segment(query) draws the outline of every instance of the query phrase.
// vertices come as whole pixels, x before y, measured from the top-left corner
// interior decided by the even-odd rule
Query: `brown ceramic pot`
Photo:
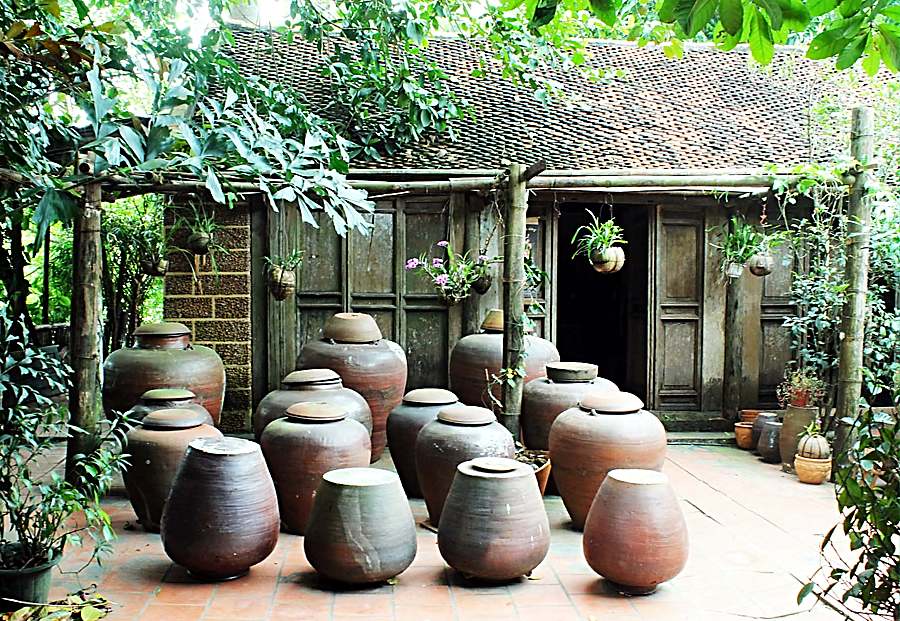
[[[554,478],[560,494],[576,528],[582,529],[592,501],[608,471],[618,468],[634,468],[660,470],[664,464],[666,449],[666,435],[664,427],[654,415],[642,409],[643,403],[635,395],[624,392],[599,391],[588,393],[578,407],[569,409],[559,415],[551,427],[549,445]]]
[[[547,377],[534,379],[526,384],[523,390],[520,421],[525,446],[532,449],[545,450],[549,449],[549,434],[552,423],[560,413],[577,405],[587,392],[594,390],[619,390],[612,381],[597,377],[597,365],[584,363],[554,362],[546,365]]]
[[[491,411],[483,408],[458,404],[447,406],[439,412],[436,420],[426,425],[418,435],[415,454],[417,477],[428,511],[431,524],[438,527],[443,505],[451,486],[458,464],[479,457],[499,457],[514,458],[515,446],[512,436],[506,428],[499,424]]]
[[[368,403],[372,417],[372,462],[380,458],[386,443],[386,421],[390,411],[402,401],[407,377],[407,363],[405,353],[396,343],[382,338],[375,320],[371,316],[359,313],[339,313],[326,322],[322,339],[305,343],[298,357],[297,369],[327,368],[337,372],[347,387],[359,393]]]
[[[304,534],[316,491],[322,476],[328,471],[341,468],[364,467],[369,464],[371,449],[369,432],[358,422],[347,417],[347,412],[332,404],[310,402],[294,404],[287,409],[286,417],[277,419],[268,425],[261,436],[260,444],[277,491],[282,526],[285,531],[294,534]]]
[[[339,375],[331,369],[307,369],[300,371],[294,371],[283,377],[281,389],[270,392],[261,399],[252,418],[252,424],[255,437],[259,440],[266,426],[274,420],[283,417],[288,408],[296,403],[323,402],[334,405],[346,413],[346,417],[362,424],[371,435],[372,419],[370,410],[366,401],[359,393],[344,386]]]
[[[776,420],[766,420],[761,431],[757,446],[757,452],[765,463],[780,463],[780,439],[782,423]]]
[[[402,403],[392,410],[387,421],[387,440],[393,462],[404,489],[409,497],[420,498],[421,494],[416,472],[415,452],[416,440],[421,429],[434,420],[441,409],[458,401],[456,395],[448,390],[433,388],[421,388],[410,391],[405,395]]]
[[[654,591],[658,585],[675,577],[685,566],[689,550],[687,528],[679,503],[665,475],[652,470],[628,469],[617,469],[609,472],[593,501],[584,529],[583,547],[586,560],[593,570],[613,583],[622,592],[633,594],[645,594]]]
[[[397,475],[389,471],[372,468],[347,468],[325,473],[317,490],[304,541],[306,557],[317,572],[330,579],[347,583],[362,584],[385,581],[403,572],[413,562],[417,547],[416,527],[411,510]]]
[[[193,440],[189,445],[177,474],[163,513],[161,531],[164,550],[171,559],[197,577],[214,580],[221,580],[238,577],[269,556],[277,543],[280,522],[276,492],[259,446],[251,441],[234,438]]]
[[[465,575],[493,581],[509,580],[528,574],[543,561],[549,551],[550,533],[548,517],[531,466],[510,459],[489,457],[470,460],[459,465],[441,515],[441,523],[438,533],[438,544],[441,555],[448,564]]]
[[[194,409],[158,409],[147,413],[140,424],[127,433],[127,452],[130,456],[130,466],[123,471],[123,477],[130,501],[140,523],[148,531],[158,533],[166,500],[170,492],[179,466],[191,441],[200,438],[222,439],[222,434],[212,426],[208,412],[201,408],[202,413]]]
[[[141,396],[148,390],[156,388],[183,388],[191,390],[197,397],[198,401],[209,413],[217,425],[221,413],[225,387],[225,370],[221,359],[216,352],[205,346],[191,344],[190,330],[181,323],[147,323],[140,326],[134,331],[135,345],[112,352],[104,362],[103,402],[106,412],[127,411],[137,404]]]
[[[832,461],[830,457],[821,459],[804,457],[798,454],[795,458],[794,468],[799,481],[807,484],[820,485],[831,477]]]
[[[751,439],[752,451],[756,454],[759,440],[765,422],[769,420],[778,420],[778,414],[771,412],[760,412],[754,420],[751,431]]]
[[[214,424],[211,415],[203,406],[199,404],[196,396],[191,390],[174,388],[150,389],[142,394],[137,404],[127,413],[130,419],[140,421],[151,412],[166,409],[185,409],[194,411],[205,417],[204,422],[210,425]]]
[[[502,312],[498,323],[496,318],[499,311],[493,310],[482,325],[484,332],[466,336],[458,341],[451,352],[449,367],[450,388],[459,398],[461,402],[468,405],[489,407],[491,403],[487,393],[490,376],[497,374],[503,366],[503,341]],[[546,374],[545,367],[547,363],[561,360],[559,353],[553,342],[531,335],[525,335],[525,358],[526,383]],[[500,399],[500,388],[494,387],[495,396]]]
[[[796,455],[801,435],[810,424],[817,419],[818,407],[800,407],[788,404],[783,420],[783,424],[779,438],[779,451],[781,459],[782,471],[794,473],[794,459]]]
[[[747,422],[738,422],[734,424],[735,436],[735,440],[738,447],[743,450],[749,450],[753,448],[752,441],[752,424]]]

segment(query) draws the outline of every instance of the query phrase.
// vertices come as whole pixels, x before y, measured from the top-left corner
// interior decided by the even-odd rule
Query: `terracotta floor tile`
[[[456,615],[453,608],[449,606],[407,606],[397,605],[395,608],[395,621],[455,621]]]
[[[578,594],[570,596],[572,602],[583,616],[592,615],[619,614],[639,616],[631,602],[630,598],[619,596],[607,595]]]
[[[427,586],[445,584],[450,584],[447,576],[448,568],[445,566],[420,565],[415,562],[411,567],[397,577],[396,582],[396,586]]]
[[[575,607],[571,605],[566,606],[560,605],[558,606],[518,607],[518,619],[522,621],[578,621],[582,618]]]
[[[301,603],[311,605],[326,605],[330,606],[334,600],[334,593],[329,591],[315,590],[306,587],[299,584],[287,583],[281,583],[276,591],[274,601],[276,605]]]
[[[362,594],[349,596],[345,595],[339,596],[335,598],[333,610],[335,617],[342,616],[352,616],[368,618],[381,616],[390,617],[393,613],[393,600],[391,595],[378,595]]]
[[[271,597],[278,585],[278,581],[277,574],[261,574],[251,570],[248,575],[235,579],[219,583],[216,589],[216,597],[227,596],[236,596],[249,597],[253,596],[262,597]]]
[[[205,606],[209,601],[217,587],[217,585],[209,583],[163,583],[155,595],[154,599],[154,603],[191,605],[201,605]]]
[[[267,616],[272,605],[272,596],[265,597],[243,596],[222,596],[215,594],[207,608],[207,617],[230,617],[236,620],[248,620],[262,618]]]
[[[439,586],[416,586],[414,587],[397,587],[394,592],[394,600],[397,606],[452,606],[452,601],[449,587]]]
[[[149,604],[139,618],[139,621],[198,621],[204,613],[204,606],[179,605]]]
[[[530,606],[551,606],[570,605],[570,600],[568,595],[562,586],[551,584],[545,585],[530,583],[519,588],[511,589],[511,595],[513,601],[519,609],[526,608]]]
[[[568,594],[596,594],[606,592],[605,585],[602,579],[594,573],[588,574],[564,574],[561,573],[557,575],[561,584]]]
[[[456,597],[455,602],[457,610],[461,619],[481,618],[486,619],[501,619],[514,618],[518,615],[511,598],[508,594],[475,594],[468,596]]]

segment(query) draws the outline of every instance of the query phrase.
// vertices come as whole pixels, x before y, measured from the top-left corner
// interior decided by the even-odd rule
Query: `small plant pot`
[[[624,250],[620,247],[614,246],[601,251],[593,251],[590,256],[590,260],[595,271],[602,273],[614,273],[620,271],[624,265],[625,259]]]
[[[62,560],[62,554],[57,554],[55,558],[49,562],[38,566],[25,569],[0,569],[0,613],[14,611],[27,605],[15,602],[42,603],[48,603],[52,579],[52,570]]]
[[[480,295],[484,295],[491,288],[492,284],[492,276],[489,274],[485,274],[479,277],[472,283],[472,288],[476,293]]]
[[[753,424],[749,422],[739,422],[734,424],[736,442],[738,447],[743,450],[750,450],[753,448],[752,437],[752,430]]]
[[[212,239],[211,234],[200,232],[194,232],[189,235],[186,241],[186,245],[187,249],[197,255],[205,255],[209,253],[209,246],[211,245]]]
[[[810,392],[807,390],[797,390],[792,392],[790,397],[789,404],[796,407],[808,407],[810,400]]]
[[[532,449],[520,449],[516,456],[516,461],[527,464],[534,470],[540,492],[543,496],[547,487],[550,476],[551,468],[551,463],[549,457],[549,451]]]
[[[271,267],[268,272],[268,283],[270,291],[276,300],[283,301],[295,293],[296,287],[296,278],[294,272],[280,267]]]
[[[144,274],[153,277],[164,277],[168,270],[169,261],[165,259],[160,259],[156,260],[152,259],[142,259],[140,262],[141,269]]]
[[[745,409],[740,411],[740,422],[750,423],[754,423],[760,412],[759,410],[751,409]]]
[[[762,277],[767,276],[773,271],[775,264],[775,260],[773,256],[767,252],[755,254],[746,265],[753,276]]]
[[[797,455],[794,462],[794,468],[799,481],[806,484],[819,485],[830,478],[832,465],[832,458],[821,459],[809,458]]]
[[[739,278],[743,274],[744,268],[744,264],[733,262],[732,263],[728,263],[725,269],[725,273],[728,278]]]

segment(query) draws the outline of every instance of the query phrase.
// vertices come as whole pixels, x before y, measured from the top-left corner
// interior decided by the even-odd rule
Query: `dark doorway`
[[[647,341],[649,267],[648,262],[649,224],[650,207],[643,205],[618,205],[611,209],[617,223],[624,229],[626,262],[622,270],[613,274],[598,274],[583,256],[570,259],[574,250],[571,240],[578,227],[591,221],[585,209],[589,209],[605,220],[610,217],[610,205],[580,203],[566,205],[559,218],[559,264],[557,274],[558,295],[557,324],[557,343],[563,360],[595,363],[599,366],[599,375],[615,382],[622,389],[636,394],[646,401],[648,352]]]

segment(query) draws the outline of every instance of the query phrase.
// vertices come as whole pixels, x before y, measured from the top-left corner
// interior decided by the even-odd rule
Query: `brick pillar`
[[[250,427],[251,391],[250,255],[250,220],[248,206],[240,205],[231,210],[225,207],[215,207],[216,219],[223,228],[216,236],[216,241],[229,251],[216,255],[218,274],[214,273],[207,257],[194,258],[194,265],[199,267],[196,279],[190,268],[191,259],[181,252],[171,257],[169,272],[165,275],[164,312],[166,320],[182,322],[192,330],[194,343],[212,347],[222,358],[226,371],[226,389],[224,406],[219,426],[225,432],[247,431]],[[181,230],[172,242],[180,248],[188,232]],[[204,208],[210,213],[212,206],[208,205]]]

